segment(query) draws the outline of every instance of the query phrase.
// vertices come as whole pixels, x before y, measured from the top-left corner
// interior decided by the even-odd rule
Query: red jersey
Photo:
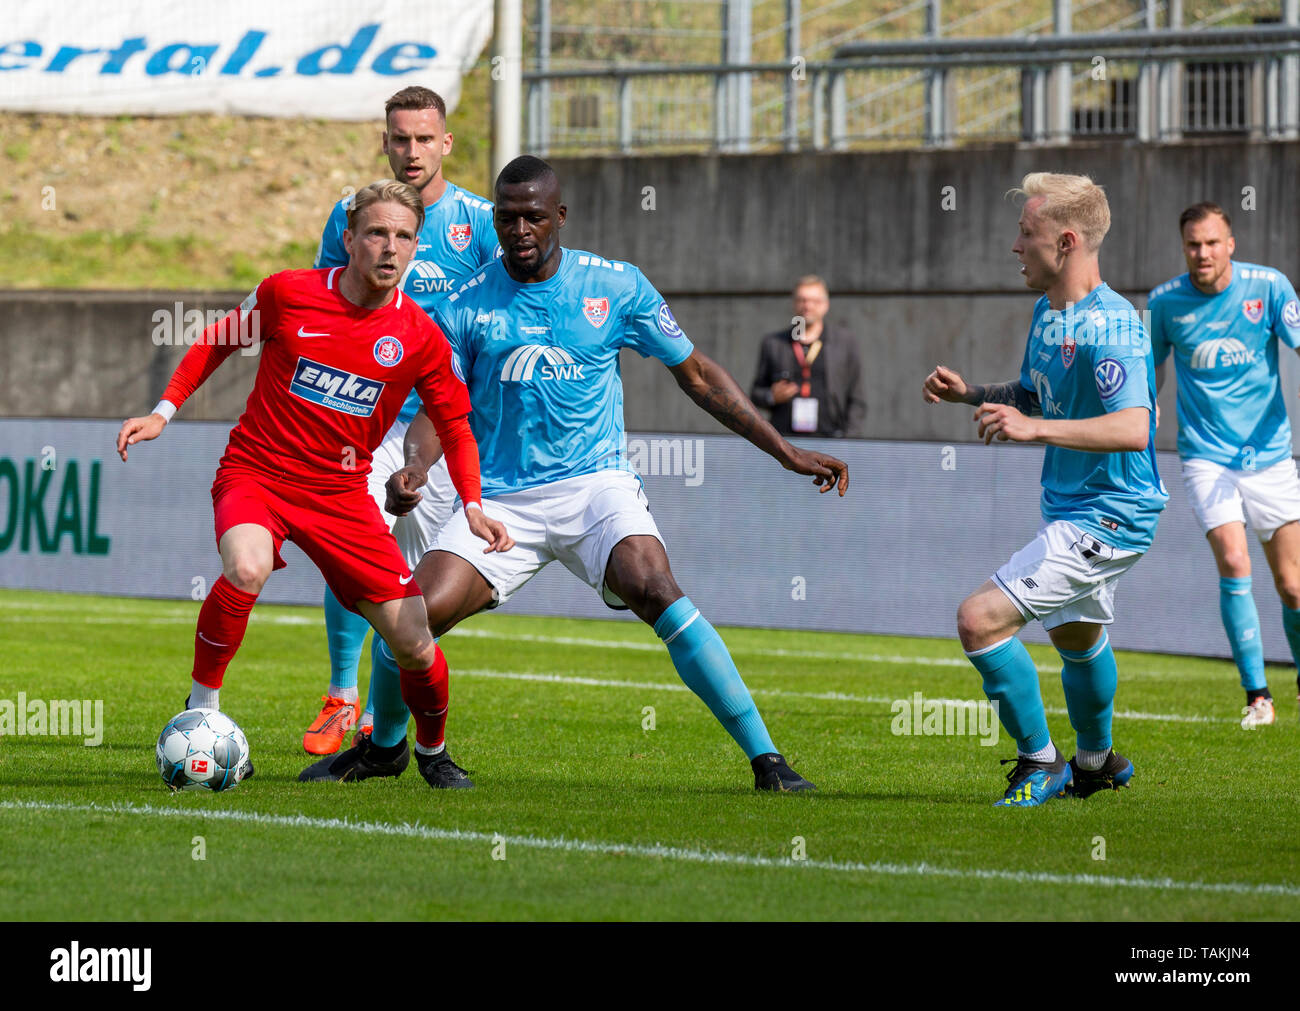
[[[369,310],[351,303],[340,293],[338,281],[344,267],[283,271],[264,279],[237,310],[209,328],[182,360],[162,397],[178,407],[240,344],[235,327],[246,340],[260,340],[262,347],[256,381],[220,464],[251,469],[314,490],[338,489],[341,481],[364,488],[373,452],[396,419],[412,387],[418,391],[438,433],[455,443],[471,409],[466,385],[453,373],[451,348],[439,327],[399,288],[387,306]],[[444,445],[458,492],[466,503],[480,499],[476,451],[473,468],[454,466],[461,454]]]

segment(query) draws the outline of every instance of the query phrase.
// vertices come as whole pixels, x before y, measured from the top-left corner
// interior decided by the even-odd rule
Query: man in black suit
[[[853,334],[842,325],[826,320],[830,298],[824,280],[811,274],[797,280],[793,294],[795,314],[790,327],[764,336],[750,397],[756,405],[771,409],[771,424],[783,435],[808,435],[837,438],[864,438],[866,406],[861,390],[860,364]]]

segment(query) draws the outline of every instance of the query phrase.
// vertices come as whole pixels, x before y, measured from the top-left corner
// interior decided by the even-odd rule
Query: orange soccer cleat
[[[360,714],[360,701],[349,702],[341,698],[332,696],[322,696],[325,705],[316,719],[304,735],[303,742],[304,749],[309,753],[319,755],[329,755],[339,751],[346,732],[358,721]]]

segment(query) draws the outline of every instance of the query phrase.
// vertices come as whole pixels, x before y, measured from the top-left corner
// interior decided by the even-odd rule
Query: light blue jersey
[[[607,469],[631,470],[626,454],[619,350],[626,347],[675,367],[691,355],[694,346],[675,321],[664,299],[634,266],[565,247],[557,273],[545,282],[526,284],[512,280],[499,259],[468,280],[430,313],[452,344],[454,365],[468,386],[473,410],[469,420],[480,451],[483,494],[485,498]]]
[[[1038,394],[1044,419],[1085,419],[1136,406],[1150,410],[1148,446],[1141,452],[1098,453],[1047,446],[1042,473],[1041,511],[1044,521],[1069,520],[1111,546],[1125,550],[1145,552],[1151,544],[1158,519],[1168,497],[1158,473],[1154,447],[1155,419],[1154,369],[1149,338],[1134,307],[1103,283],[1064,312],[1052,310],[1045,295],[1036,304],[1020,378],[1021,386]]]
[[[425,219],[418,238],[418,249],[402,281],[402,288],[426,313],[478,267],[501,254],[493,226],[493,208],[490,202],[448,181],[441,199],[425,208]],[[338,201],[327,220],[316,256],[314,267],[345,266],[348,260],[342,237],[347,225],[346,212],[351,201],[351,197]],[[420,408],[420,398],[413,389],[398,416],[400,422],[409,422]]]
[[[1196,288],[1186,273],[1153,289],[1148,302],[1154,359],[1158,365],[1173,351],[1178,384],[1179,453],[1185,459],[1206,459],[1235,470],[1264,469],[1291,456],[1291,432],[1278,369],[1278,340],[1293,349],[1300,346],[1300,303],[1289,280],[1277,270],[1246,263],[1231,263],[1231,283],[1221,292],[1209,296]]]

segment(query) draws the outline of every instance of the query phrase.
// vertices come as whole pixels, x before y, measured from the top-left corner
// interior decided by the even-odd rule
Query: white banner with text
[[[282,0],[273,4],[243,0],[215,4],[150,0],[129,4],[106,4],[84,0],[50,0],[16,5],[8,14],[0,39],[0,109],[100,115],[204,113],[371,121],[389,96],[409,84],[421,84],[440,93],[451,110],[458,102],[462,76],[482,54],[492,32],[493,0],[455,0],[439,4],[421,0]]]

